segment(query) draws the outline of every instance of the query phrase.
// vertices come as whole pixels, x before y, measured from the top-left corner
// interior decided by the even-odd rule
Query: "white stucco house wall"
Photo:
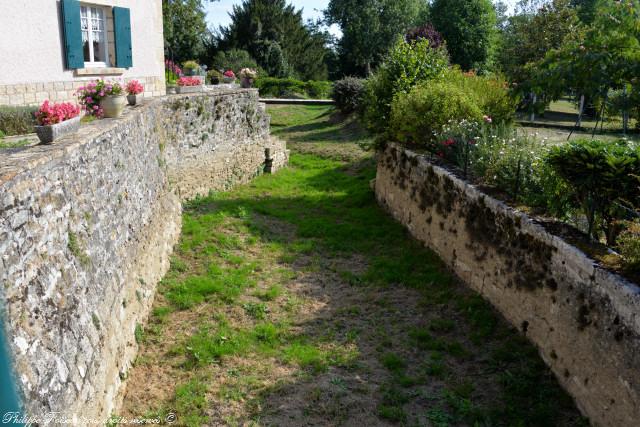
[[[145,85],[145,97],[165,95],[162,0],[92,0],[88,1],[70,0],[0,0],[0,105],[36,105],[47,99],[54,101],[69,101],[75,99],[75,91],[87,81],[102,78],[125,82],[135,78]]]

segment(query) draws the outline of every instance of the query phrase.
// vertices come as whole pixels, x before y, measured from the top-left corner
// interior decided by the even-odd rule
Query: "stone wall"
[[[637,426],[640,421],[640,295],[640,288],[622,278],[600,268],[581,251],[548,232],[532,219],[481,192],[444,169],[430,163],[425,157],[392,144],[379,154],[375,190],[378,201],[418,239],[437,252],[461,279],[491,302],[503,315],[538,347],[543,358],[594,425],[616,427]]]
[[[165,95],[166,90],[164,77],[147,77],[143,76],[125,79],[121,79],[121,74],[113,75],[99,75],[80,77],[72,81],[56,81],[32,83],[0,84],[0,105],[22,106],[23,105],[39,105],[45,100],[49,100],[55,102],[77,102],[77,98],[75,94],[78,88],[85,85],[90,81],[94,81],[100,78],[119,81],[125,83],[131,80],[135,79],[142,83],[145,89],[143,97],[147,98]]]
[[[29,415],[41,416],[50,411],[62,411],[65,415],[101,419],[107,419],[117,402],[120,386],[137,351],[134,335],[136,326],[145,321],[154,297],[156,284],[168,268],[168,258],[179,235],[181,223],[181,199],[247,181],[265,168],[278,169],[289,159],[284,144],[269,137],[269,120],[259,104],[257,90],[228,90],[196,95],[179,95],[157,99],[127,110],[123,118],[101,120],[83,126],[77,135],[65,138],[50,146],[38,146],[4,152],[0,160],[0,298],[18,379]],[[275,153],[278,161],[274,163],[265,157],[265,151]],[[89,425],[79,417],[76,425]]]

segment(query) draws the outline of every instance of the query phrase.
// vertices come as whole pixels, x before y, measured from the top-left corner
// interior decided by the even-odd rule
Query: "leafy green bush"
[[[38,107],[24,107],[0,106],[0,131],[6,135],[19,135],[34,132],[33,127],[35,124],[34,114]]]
[[[624,204],[631,208],[640,195],[637,178],[640,174],[640,158],[638,150],[626,141],[606,142],[595,140],[577,140],[551,149],[546,159],[559,176],[566,181],[576,201],[587,218],[589,236],[598,237],[597,221],[601,223],[600,227],[605,234],[608,245],[614,245],[619,229],[615,222],[624,215]]]
[[[629,270],[636,271],[640,271],[640,223],[636,221],[628,223],[626,228],[619,236],[617,240],[618,250],[623,259],[625,265]]]
[[[273,97],[277,98],[294,97],[322,98],[327,97],[331,87],[331,82],[315,81],[303,82],[295,79],[287,78],[259,77],[255,82],[255,87],[259,89],[261,97]]]
[[[328,98],[332,88],[331,82],[325,81],[306,81],[305,84],[305,89],[307,94],[310,98],[317,99],[321,99]]]
[[[441,133],[447,124],[464,120],[480,122],[483,117],[475,99],[454,84],[447,82],[431,82],[417,86],[408,93],[399,93],[393,101],[391,109],[390,132],[393,139],[402,143],[423,145],[437,152],[437,135]]]
[[[363,120],[366,127],[376,134],[384,134],[388,129],[391,112],[391,105],[396,94],[408,92],[419,83],[443,78],[448,67],[448,57],[445,49],[431,49],[429,40],[423,39],[415,42],[409,43],[399,39],[391,50],[388,57],[372,77],[368,78],[365,88],[363,100]]]
[[[452,69],[444,79],[454,82],[464,90],[476,97],[482,113],[490,117],[494,123],[512,123],[518,102],[509,92],[508,83],[500,77],[495,75],[485,76],[479,76],[472,73],[464,73],[457,69]]]
[[[356,111],[360,108],[365,87],[365,82],[363,79],[352,77],[348,77],[334,82],[331,96],[339,110],[344,113],[348,114]]]

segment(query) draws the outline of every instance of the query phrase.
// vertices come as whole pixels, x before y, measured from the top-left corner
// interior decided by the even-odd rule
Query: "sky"
[[[205,2],[205,8],[207,12],[207,21],[210,28],[217,29],[219,25],[226,26],[231,22],[228,15],[234,4],[241,4],[243,0],[221,0],[217,2]],[[322,12],[327,6],[330,0],[288,0],[298,9],[303,9],[303,16],[305,20],[318,18],[322,16]],[[512,9],[517,0],[504,0]],[[332,28],[331,32],[337,35],[340,33],[339,28]]]

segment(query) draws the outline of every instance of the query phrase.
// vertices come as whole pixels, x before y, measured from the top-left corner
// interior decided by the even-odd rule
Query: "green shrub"
[[[305,89],[306,93],[310,98],[317,99],[321,99],[328,98],[332,88],[331,82],[325,81],[307,81],[305,84]]]
[[[330,82],[318,81],[313,81],[303,82],[299,80],[288,78],[258,77],[255,82],[255,87],[259,89],[260,95],[264,97],[287,98],[322,98],[327,97],[331,87]]]
[[[438,150],[436,136],[441,133],[448,123],[465,120],[472,121],[482,121],[482,114],[475,99],[469,96],[461,89],[455,85],[448,82],[430,82],[430,83],[417,86],[408,93],[399,93],[393,101],[391,112],[390,128],[389,132],[393,139],[401,143],[422,145],[434,151]]]
[[[478,104],[483,114],[489,116],[495,124],[506,123],[510,123],[513,121],[518,101],[509,93],[508,84],[505,80],[500,77],[495,75],[487,76],[478,76],[472,73],[464,73],[457,69],[452,69],[444,79],[454,82],[467,92],[474,95],[478,99]]]
[[[624,262],[626,268],[633,271],[640,271],[640,223],[636,221],[627,223],[627,227],[620,235],[617,240],[618,250]]]
[[[601,227],[610,246],[614,246],[619,228],[616,223],[624,214],[623,204],[631,205],[637,201],[640,194],[637,177],[640,176],[640,160],[638,150],[626,141],[606,142],[595,140],[577,140],[551,149],[546,159],[556,172],[568,185],[574,198],[586,216],[589,236],[598,237],[597,220],[601,223]]]
[[[33,127],[35,124],[34,114],[38,107],[24,107],[0,106],[0,131],[6,135],[19,135],[34,132]]]
[[[346,78],[336,81],[333,85],[331,96],[339,110],[343,113],[348,114],[359,110],[361,105],[365,87],[365,82],[363,79],[352,77],[346,77]]]
[[[363,100],[363,122],[374,133],[383,134],[388,130],[391,113],[391,105],[396,94],[401,93],[408,93],[413,87],[422,82],[443,78],[448,66],[448,57],[445,49],[434,49],[430,48],[428,39],[410,43],[399,39],[391,50],[387,58],[372,77],[368,79],[365,88]]]

